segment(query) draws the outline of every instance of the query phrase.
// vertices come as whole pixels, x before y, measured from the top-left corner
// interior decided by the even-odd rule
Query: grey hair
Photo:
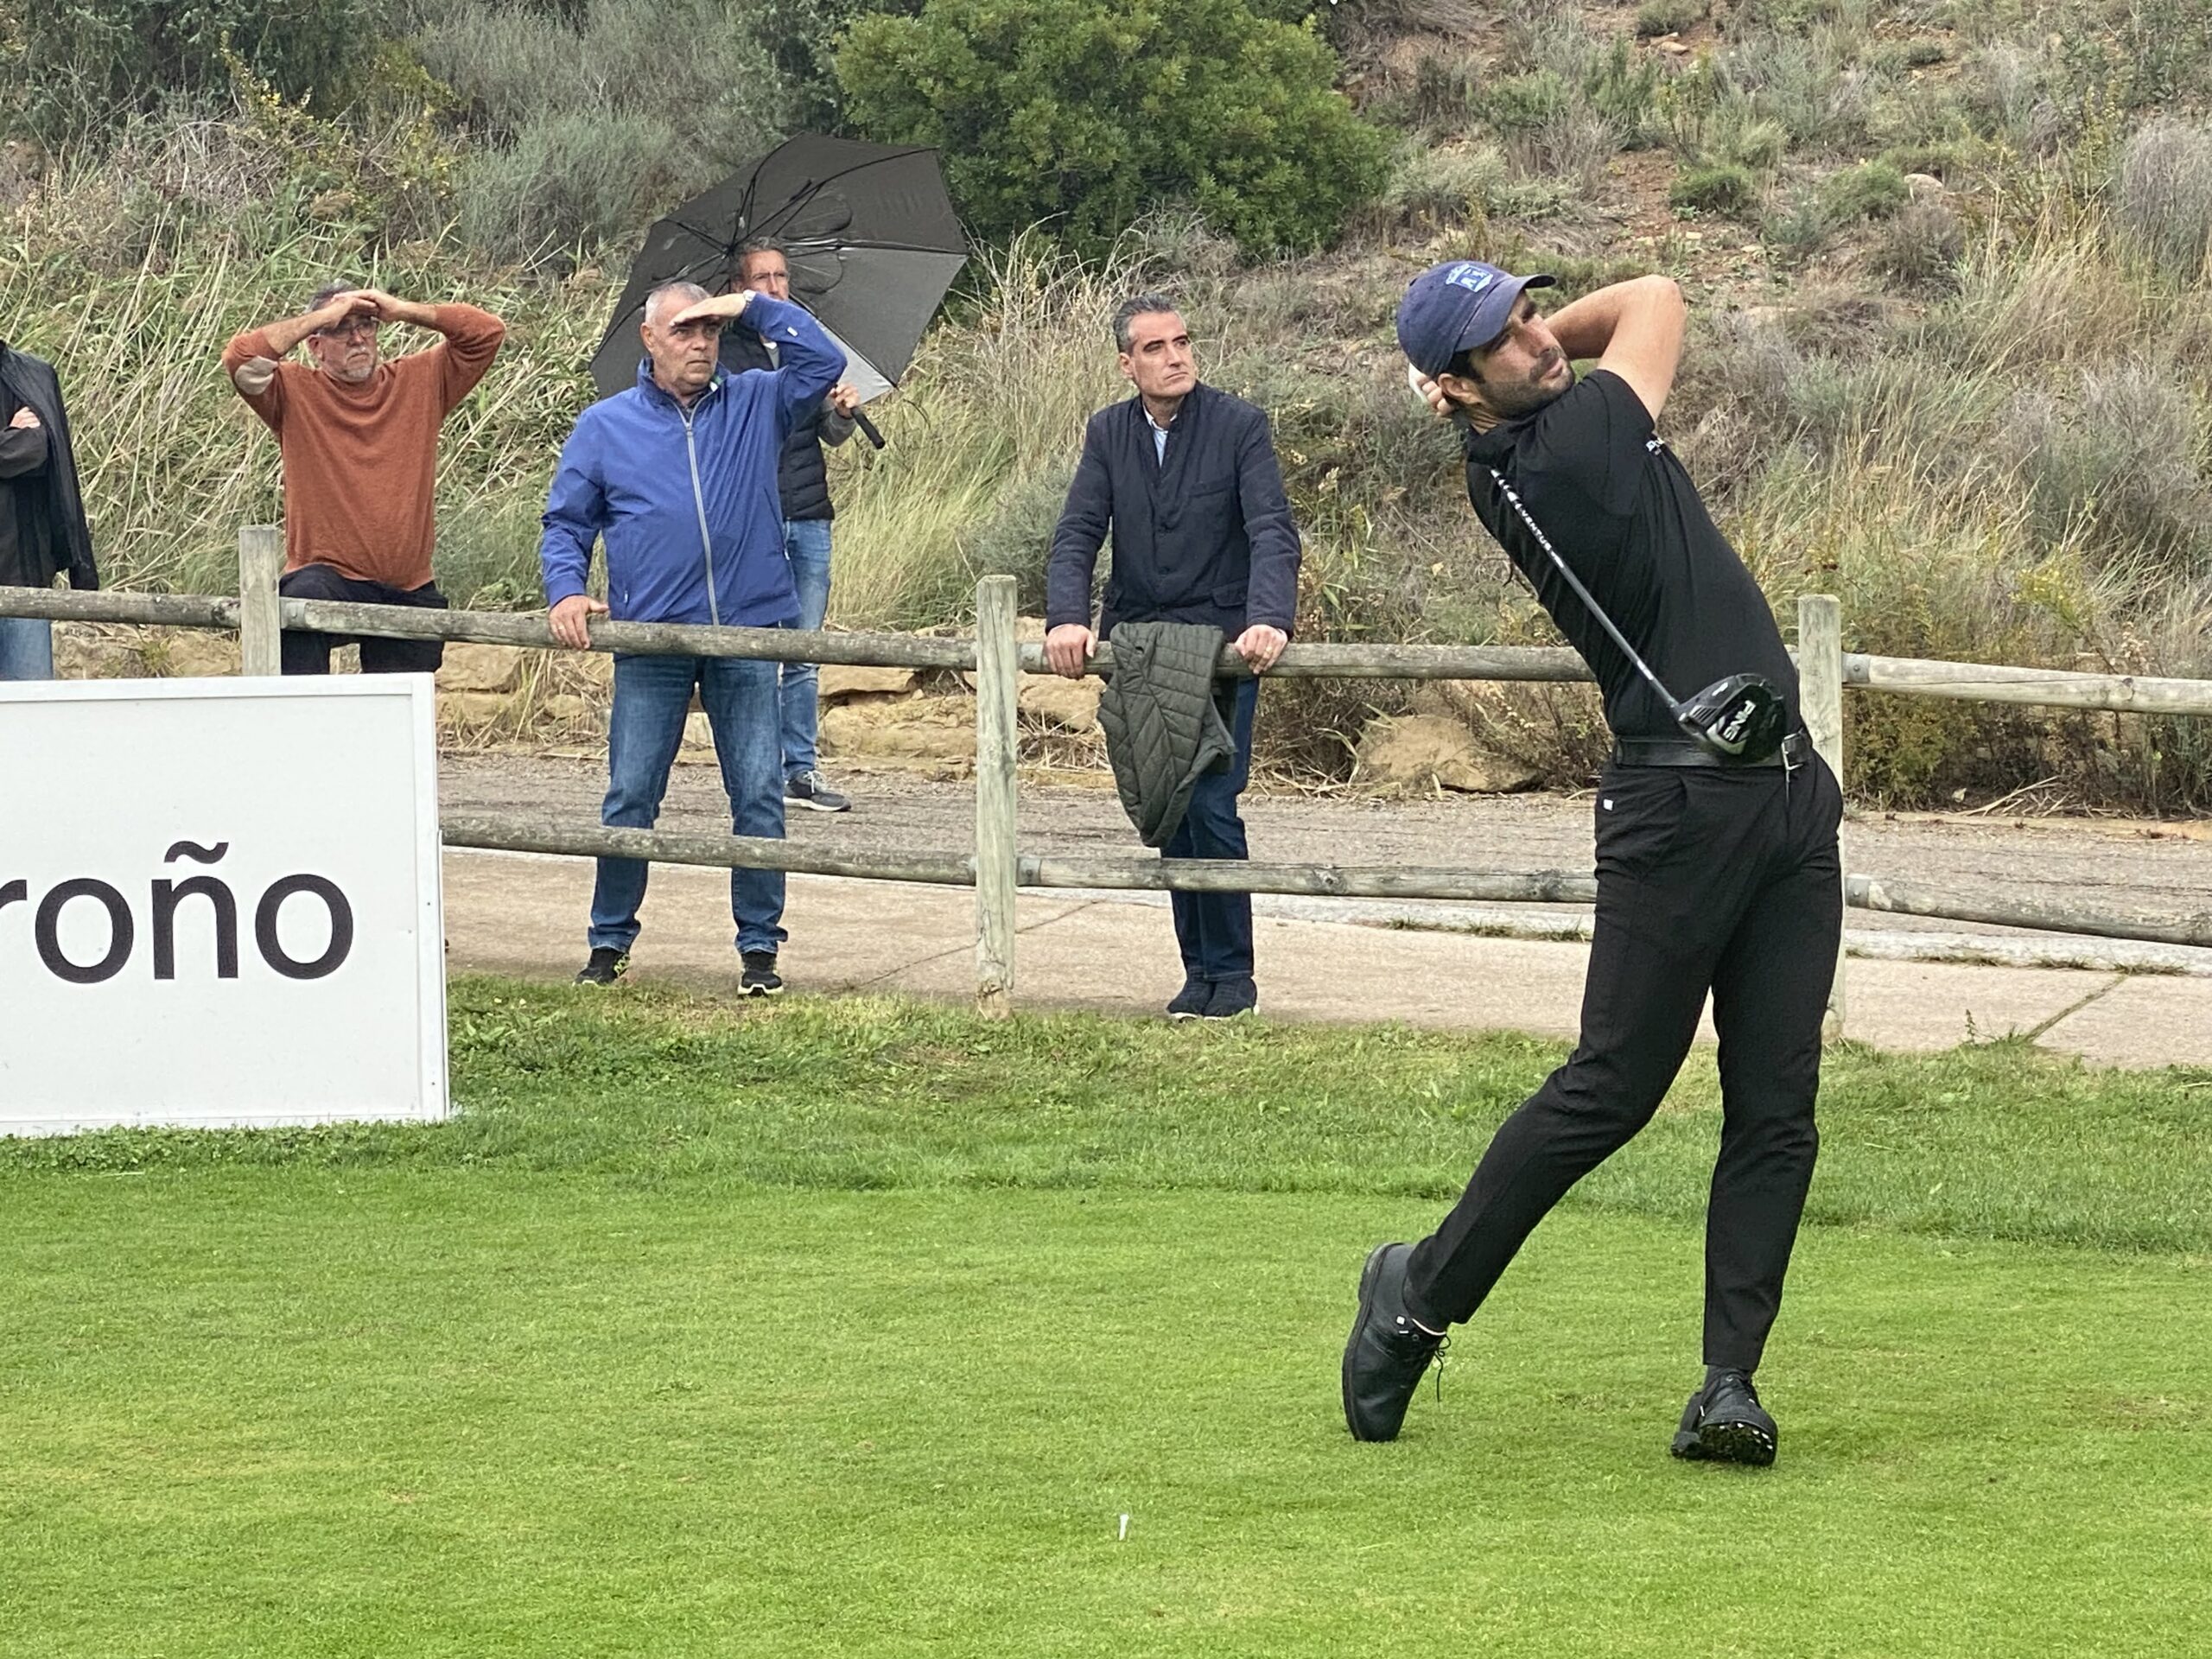
[[[1178,313],[1178,308],[1168,297],[1156,292],[1146,292],[1125,299],[1116,308],[1112,317],[1112,329],[1117,350],[1126,354],[1133,348],[1131,324],[1140,315]]]
[[[316,290],[307,308],[308,312],[318,311],[341,294],[359,289],[365,284],[346,281],[327,283]]]
[[[762,234],[748,238],[740,244],[735,255],[737,272],[741,278],[748,257],[757,253],[774,252],[783,257],[789,264],[789,251],[785,244],[776,236]]]
[[[655,323],[664,297],[671,296],[680,298],[686,306],[710,297],[707,290],[698,283],[686,280],[677,280],[660,284],[650,290],[645,298],[641,319],[649,323]]]

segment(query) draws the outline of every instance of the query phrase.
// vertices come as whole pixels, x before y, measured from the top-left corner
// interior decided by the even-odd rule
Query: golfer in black
[[[1600,289],[1543,319],[1525,290],[1551,284],[1464,260],[1433,268],[1412,283],[1398,312],[1398,339],[1430,400],[1465,422],[1468,488],[1478,515],[1597,677],[1615,745],[1595,798],[1598,904],[1579,1044],[1573,1054],[1499,1129],[1455,1208],[1425,1241],[1381,1245],[1368,1257],[1343,1369],[1344,1408],[1356,1439],[1394,1439],[1417,1382],[1452,1325],[1471,1318],[1533,1228],[1575,1182],[1638,1132],[1655,1112],[1686,1054],[1711,991],[1725,1117],[1707,1224],[1703,1382],[1683,1412],[1675,1456],[1771,1463],[1777,1433],[1751,1382],[1774,1318],[1815,1157],[1820,1033],[1840,934],[1840,787],[1801,729],[1796,674],[1762,592],[1712,520],[1685,470],[1654,430],[1676,373],[1686,310],[1675,283],[1651,276]],[[1694,737],[1555,568],[1547,540],[1675,698],[1738,674],[1761,676],[1781,698],[1783,741],[1749,765]],[[1597,361],[1578,381],[1573,362]]]

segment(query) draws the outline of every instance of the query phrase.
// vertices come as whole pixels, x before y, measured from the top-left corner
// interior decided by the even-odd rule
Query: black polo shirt
[[[1786,699],[1790,730],[1800,723],[1796,674],[1763,592],[1710,516],[1684,467],[1656,435],[1651,415],[1625,380],[1600,368],[1535,414],[1466,439],[1468,488],[1476,513],[1534,588],[1541,605],[1597,677],[1609,726],[1618,736],[1674,735],[1680,731],[1669,710],[1567,584],[1498,488],[1492,468],[1510,484],[1553,545],[1676,698],[1686,698],[1728,675],[1755,672],[1771,681]]]

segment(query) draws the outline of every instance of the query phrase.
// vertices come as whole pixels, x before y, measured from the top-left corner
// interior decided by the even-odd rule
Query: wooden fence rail
[[[994,1015],[1010,1009],[1014,985],[1014,900],[1018,888],[1226,891],[1351,898],[1587,905],[1596,894],[1592,876],[1568,872],[1063,857],[1018,851],[1014,777],[1017,676],[1047,672],[1040,645],[1015,643],[1014,582],[1001,575],[978,584],[976,639],[593,620],[591,651],[965,671],[977,688],[977,821],[973,854],[932,850],[836,855],[784,841],[539,822],[470,812],[444,815],[448,846],[584,856],[605,856],[976,887],[978,1006]],[[544,613],[448,611],[279,598],[282,533],[255,525],[241,531],[238,597],[98,593],[0,587],[0,615],[237,631],[245,673],[276,673],[283,629],[556,650]],[[1840,777],[1844,770],[1842,700],[1845,689],[2075,709],[2212,716],[2212,682],[1916,660],[1842,652],[1838,601],[1810,594],[1799,602],[1801,705],[1817,750]],[[2172,945],[2212,946],[2212,915],[2149,916],[2024,899],[1966,900],[1911,884],[1855,874],[1844,879],[1846,904],[1858,908]],[[1574,652],[1560,648],[1296,644],[1284,652],[1269,677],[1572,683],[1592,677]],[[1840,958],[1828,1028],[1840,1033],[1845,1007]],[[1249,673],[1233,652],[1224,649],[1217,673]],[[1099,648],[1091,671],[1111,674],[1111,647]]]

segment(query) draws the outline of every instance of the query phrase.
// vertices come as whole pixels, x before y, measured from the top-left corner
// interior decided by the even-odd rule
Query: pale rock
[[[820,702],[826,706],[861,697],[884,696],[902,696],[914,690],[918,675],[912,670],[897,667],[826,664],[818,671],[817,691]]]
[[[1904,175],[1904,181],[1913,200],[1922,200],[1937,199],[1946,194],[1946,187],[1942,180],[1931,175],[1916,172]]]
[[[519,683],[523,667],[520,652],[512,648],[482,644],[455,642],[448,644],[435,680],[441,691],[485,693],[502,693],[514,690]]]
[[[542,705],[544,715],[550,719],[563,724],[581,724],[594,721],[597,711],[590,700],[575,693],[556,692],[545,697]]]
[[[1356,779],[1363,782],[1431,789],[1440,786],[1465,792],[1507,792],[1528,787],[1536,779],[1529,768],[1483,753],[1466,728],[1457,721],[1441,715],[1414,715],[1372,721],[1362,734],[1357,754]]]
[[[179,629],[156,635],[143,650],[149,669],[171,677],[234,677],[240,672],[240,657],[237,635],[226,632]]]
[[[510,693],[474,691],[441,691],[436,701],[440,723],[455,729],[480,730],[510,721],[518,714],[518,700]]]
[[[1065,732],[1085,735],[1099,730],[1098,710],[1103,683],[1090,677],[1077,682],[1058,676],[1023,675],[1018,686],[1017,702],[1020,714]]]
[[[976,741],[971,704],[963,699],[918,698],[906,701],[847,703],[823,709],[819,734],[823,753],[842,759],[869,758],[911,761],[973,761]]]

